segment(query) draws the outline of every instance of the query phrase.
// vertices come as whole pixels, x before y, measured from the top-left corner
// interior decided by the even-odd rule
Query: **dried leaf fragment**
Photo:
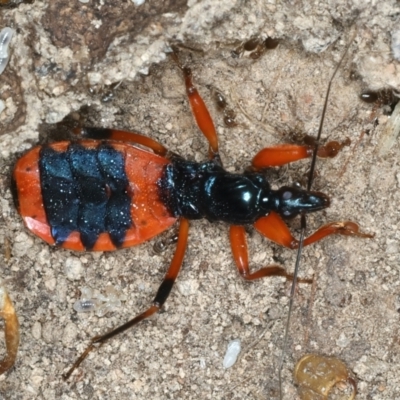
[[[0,279],[0,317],[4,319],[5,325],[5,333],[4,331],[6,348],[7,353],[3,360],[0,363],[0,374],[3,374],[13,366],[15,362],[18,350],[20,337],[19,332],[19,325],[18,318],[10,298],[4,286],[2,281]]]

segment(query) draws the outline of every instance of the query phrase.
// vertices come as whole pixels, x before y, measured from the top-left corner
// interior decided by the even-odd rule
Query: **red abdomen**
[[[84,140],[76,143],[60,142],[34,148],[18,160],[13,173],[14,195],[18,210],[29,230],[50,244],[73,250],[108,251],[136,245],[150,239],[168,228],[176,221],[159,197],[158,182],[162,175],[165,167],[169,162],[167,159],[125,143],[109,141]]]

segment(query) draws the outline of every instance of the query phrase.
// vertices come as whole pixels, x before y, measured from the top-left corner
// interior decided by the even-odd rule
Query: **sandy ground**
[[[231,257],[226,225],[199,221],[191,222],[190,242],[178,283],[160,314],[93,352],[67,383],[60,378],[88,343],[88,339],[124,322],[149,306],[171,258],[174,245],[161,254],[154,252],[154,243],[170,236],[173,230],[150,243],[113,253],[75,253],[50,247],[28,233],[14,209],[8,183],[16,157],[40,141],[54,141],[60,128],[54,125],[72,112],[88,125],[138,130],[191,160],[205,160],[208,147],[193,122],[178,67],[165,55],[166,43],[182,42],[181,56],[194,70],[194,79],[213,116],[218,131],[223,162],[228,171],[243,171],[260,148],[293,140],[293,133],[316,135],[328,81],[355,29],[356,35],[333,86],[324,127],[323,140],[352,140],[333,160],[318,160],[314,188],[331,196],[331,208],[307,218],[309,232],[328,221],[352,220],[358,222],[365,232],[375,233],[374,240],[340,237],[329,238],[304,250],[300,275],[314,278],[314,285],[301,284],[297,291],[284,367],[284,399],[297,399],[292,374],[297,359],[310,352],[338,357],[345,362],[358,384],[358,399],[400,399],[400,351],[399,328],[400,292],[399,263],[399,143],[383,154],[379,152],[393,133],[384,106],[364,103],[357,98],[364,89],[400,88],[400,67],[390,50],[392,33],[398,28],[399,5],[392,1],[376,3],[339,1],[317,6],[303,1],[280,4],[251,1],[147,2],[142,4],[90,1],[87,5],[76,1],[66,4],[56,1],[49,6],[39,1],[0,11],[1,26],[11,26],[18,31],[12,42],[12,60],[0,79],[6,109],[0,115],[0,241],[4,254],[9,247],[12,256],[2,258],[2,277],[16,306],[21,326],[21,343],[16,365],[0,378],[0,397],[6,399],[278,399],[279,389],[277,373],[287,315],[290,284],[280,277],[249,283],[240,280]],[[116,287],[127,300],[104,317],[77,313],[72,309],[84,286],[104,292],[109,285]],[[270,243],[249,226],[249,244],[252,268],[278,262],[292,271],[296,253]],[[235,59],[230,52],[252,36],[280,38],[280,46],[253,60],[248,52]],[[273,187],[304,181],[310,163],[305,161],[268,173]],[[229,107],[235,111],[237,126],[228,128],[211,95],[215,88],[225,95]],[[221,365],[229,340],[241,338],[243,350],[239,361],[227,371]],[[289,223],[296,236],[299,232],[298,220]]]

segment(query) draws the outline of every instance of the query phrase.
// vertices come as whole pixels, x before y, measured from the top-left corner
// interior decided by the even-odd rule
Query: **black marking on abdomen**
[[[40,158],[39,165],[44,206],[53,237],[57,245],[62,244],[73,231],[79,231],[82,243],[88,251],[93,248],[101,233],[108,232],[115,247],[120,247],[123,243],[126,232],[132,225],[130,210],[131,199],[127,191],[129,183],[124,167],[124,159],[122,154],[106,144],[101,144],[95,149],[88,149],[79,144],[71,144],[66,152],[58,152],[49,147],[43,147],[40,152]]]
[[[124,160],[121,154],[112,148],[103,145],[99,148],[98,155],[98,159],[105,177],[111,194],[108,200],[106,212],[105,223],[107,231],[110,235],[112,242],[119,248],[124,241],[126,230],[132,226],[132,222],[130,212],[131,199],[127,191],[129,183],[125,171],[124,164]]]
[[[41,181],[41,188],[44,206],[49,224],[51,227],[51,233],[57,245],[61,245],[68,237],[72,231],[77,230],[78,222],[79,202],[77,189],[68,160],[67,153],[59,153],[48,147],[43,147],[40,152],[39,166]]]

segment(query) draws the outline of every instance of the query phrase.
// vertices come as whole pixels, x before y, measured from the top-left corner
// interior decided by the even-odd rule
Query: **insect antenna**
[[[287,343],[291,317],[297,283],[298,270],[299,270],[302,251],[306,228],[307,227],[305,214],[301,213],[301,229],[298,249],[296,259],[295,266],[289,300],[289,306],[282,348],[281,356],[279,361],[278,370],[280,400],[283,400],[282,375],[283,364],[287,348]],[[347,53],[349,48],[353,41],[354,36],[347,46],[332,75],[329,81],[327,89],[321,118],[318,133],[313,146],[314,146],[310,169],[308,178],[307,189],[309,191],[311,190],[314,174],[319,143],[322,133],[325,116],[330,92],[333,81]]]

